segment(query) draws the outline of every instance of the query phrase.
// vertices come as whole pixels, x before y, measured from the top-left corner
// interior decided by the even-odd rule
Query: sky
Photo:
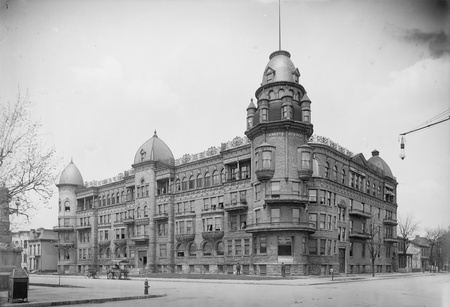
[[[28,93],[30,100],[30,119],[42,122],[40,134],[44,146],[54,147],[61,162],[61,171],[73,159],[85,181],[107,179],[131,168],[136,150],[155,133],[171,148],[175,158],[200,152],[245,134],[246,109],[260,84],[270,54],[279,49],[278,0],[113,1],[0,0],[0,104],[15,102],[18,93]],[[420,223],[420,234],[428,228],[450,225],[450,121],[406,135],[406,159],[400,160],[399,134],[422,126],[437,115],[450,110],[450,48],[449,44],[450,14],[448,1],[361,1],[281,0],[281,49],[289,51],[293,62],[301,74],[300,81],[312,102],[312,120],[315,134],[327,137],[353,152],[370,158],[372,150],[377,149],[390,167],[398,182],[397,194],[398,212],[401,217],[411,212]],[[20,229],[43,227],[50,228],[57,224],[57,188],[50,204],[52,208],[43,208],[32,217],[30,223],[19,224]]]

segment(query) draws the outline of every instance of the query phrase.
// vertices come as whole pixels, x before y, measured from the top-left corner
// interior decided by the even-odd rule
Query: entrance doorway
[[[340,248],[339,251],[339,273],[345,273],[345,248]]]
[[[140,268],[145,268],[147,265],[147,251],[138,251],[138,255],[139,259],[138,266]]]

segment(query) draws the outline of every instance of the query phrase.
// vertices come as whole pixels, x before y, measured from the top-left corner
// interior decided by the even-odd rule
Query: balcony
[[[195,238],[195,234],[179,234],[175,235],[176,240],[181,243],[185,243],[193,241]]]
[[[209,208],[202,209],[201,215],[214,214],[224,214],[224,208],[222,207],[213,206]]]
[[[148,225],[149,223],[149,218],[147,217],[142,217],[144,218],[139,218],[135,220],[135,225]]]
[[[116,239],[112,242],[118,247],[122,247],[126,245],[127,241],[127,240],[123,238],[124,239]]]
[[[99,247],[106,248],[104,247],[109,247],[111,243],[111,241],[109,240],[102,240],[98,241],[98,243]]]
[[[255,173],[259,181],[265,181],[271,179],[273,176],[275,171],[273,170],[275,169],[263,169],[259,170],[256,170]]]
[[[350,230],[349,234],[349,238],[353,239],[366,240],[370,238],[370,234],[366,232],[360,231]]]
[[[154,216],[154,220],[164,220],[169,218],[169,216],[167,212],[163,212],[159,213],[156,213]]]
[[[385,242],[390,243],[394,243],[398,242],[398,239],[395,238],[391,236],[386,236],[384,239]]]
[[[351,208],[349,211],[349,215],[352,216],[366,219],[370,219],[371,217],[371,213],[365,211],[360,209]]]
[[[186,211],[182,212],[176,212],[175,215],[176,218],[180,218],[195,217],[196,214],[195,211]]]
[[[314,223],[306,222],[267,222],[265,223],[248,224],[245,230],[246,232],[250,233],[278,231],[300,231],[304,232],[313,233],[316,231],[316,227]]]
[[[131,236],[131,240],[134,242],[148,242],[149,238],[149,235],[136,235],[132,237]]]
[[[123,221],[123,223],[127,225],[134,224],[135,222],[135,221],[134,217],[127,217],[129,218],[125,218]]]
[[[74,227],[70,225],[58,225],[53,227],[53,231],[58,232],[72,232],[74,231]]]
[[[238,203],[234,203],[226,204],[224,209],[226,212],[240,210],[247,210],[248,207],[247,202],[246,200],[242,200]]]
[[[308,168],[304,168],[306,169],[298,169],[298,176],[300,180],[306,181],[310,180],[313,173],[313,170]]]
[[[397,226],[398,224],[396,219],[392,217],[387,217],[383,219],[383,223],[386,225],[388,225]]]
[[[58,242],[54,243],[54,246],[58,248],[59,249],[70,249],[75,247],[74,242]]]
[[[105,222],[107,223],[103,223],[99,224],[101,223],[98,224],[98,228],[110,228],[111,226],[111,222]]]
[[[279,205],[293,205],[297,206],[299,205],[306,206],[310,198],[306,195],[301,195],[298,193],[278,192],[274,192],[274,191],[270,194],[266,194],[265,197],[265,202],[266,204],[274,206]]]
[[[91,225],[89,224],[86,224],[82,225],[78,225],[76,226],[76,230],[80,230],[91,229]]]
[[[210,231],[206,232],[202,232],[202,236],[204,240],[211,241],[213,242],[218,240],[222,238],[224,235],[224,231]]]

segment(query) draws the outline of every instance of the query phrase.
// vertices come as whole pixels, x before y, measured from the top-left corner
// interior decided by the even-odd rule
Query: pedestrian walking
[[[240,263],[238,262],[236,266],[236,269],[237,275],[240,275]]]
[[[281,273],[282,277],[285,277],[285,265],[283,262],[281,265]]]

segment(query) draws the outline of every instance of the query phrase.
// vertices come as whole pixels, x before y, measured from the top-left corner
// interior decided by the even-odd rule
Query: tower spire
[[[279,0],[279,50],[281,50],[281,0]]]

